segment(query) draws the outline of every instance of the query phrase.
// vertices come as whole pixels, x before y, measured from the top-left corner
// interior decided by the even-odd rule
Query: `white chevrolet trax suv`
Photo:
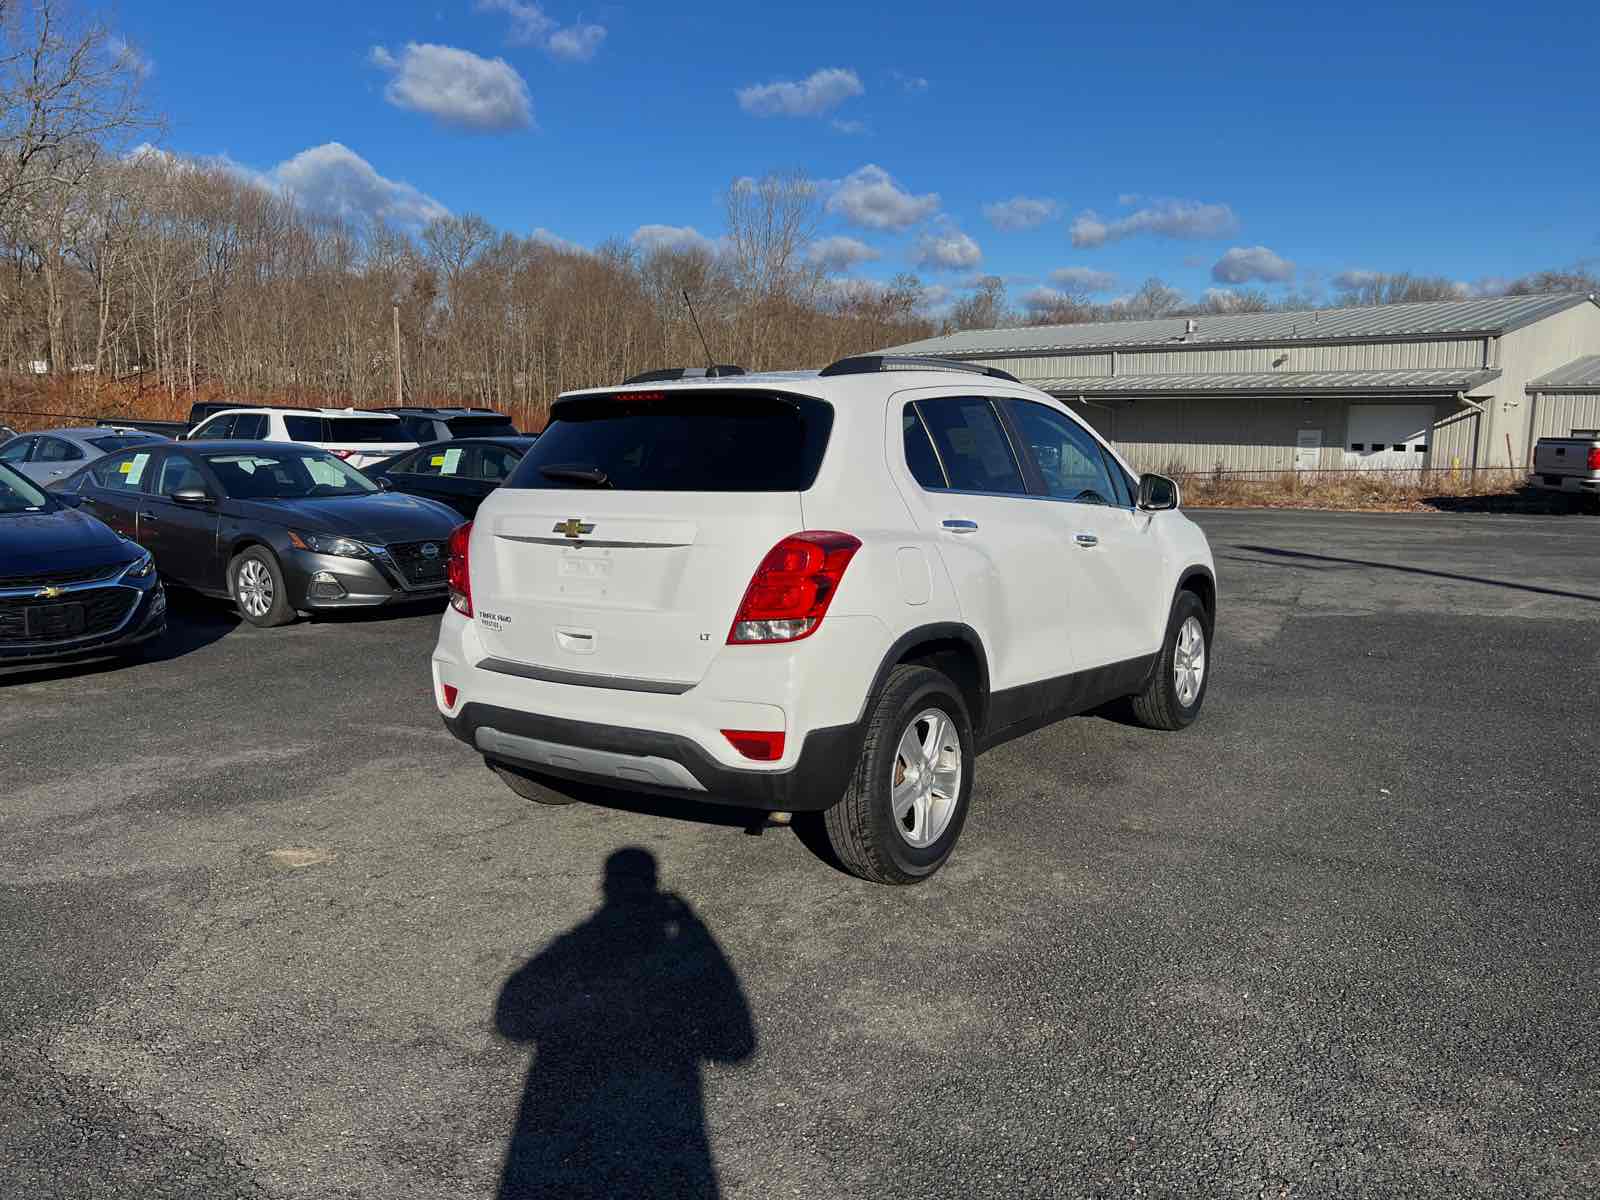
[[[1180,512],[1173,480],[1134,474],[1115,451],[1056,399],[997,370],[950,362],[874,356],[843,360],[819,372],[708,376],[573,392],[555,401],[548,429],[449,546],[450,603],[431,662],[436,702],[450,730],[476,749],[520,796],[565,804],[596,784],[784,813],[817,814],[841,863],[867,880],[908,884],[930,876],[950,854],[968,814],[978,753],[1008,739],[1123,697],[1142,724],[1175,731],[1196,719],[1206,695],[1216,601],[1212,556],[1204,534]]]

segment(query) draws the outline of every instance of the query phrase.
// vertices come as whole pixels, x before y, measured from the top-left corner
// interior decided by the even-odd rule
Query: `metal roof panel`
[[[1600,390],[1600,353],[1578,358],[1529,382],[1525,388],[1529,392],[1562,389],[1591,389]]]
[[[926,339],[887,349],[883,353],[977,357],[998,354],[1041,354],[1129,347],[1168,347],[1434,337],[1456,334],[1499,335],[1593,299],[1581,293],[1570,293],[1263,313],[1216,315],[967,331]],[[1194,333],[1185,335],[1189,321],[1195,322]]]
[[[1376,393],[1403,391],[1428,391],[1444,393],[1468,390],[1500,376],[1500,370],[1435,368],[1379,371],[1179,373],[1083,378],[1069,377],[1024,381],[1055,394],[1164,394],[1198,392],[1245,392],[1368,391]]]

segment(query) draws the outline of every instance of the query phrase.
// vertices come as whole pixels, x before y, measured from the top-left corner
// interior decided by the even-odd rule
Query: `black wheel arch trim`
[[[880,693],[892,670],[906,659],[919,646],[958,642],[971,652],[976,666],[976,704],[970,715],[975,733],[983,731],[987,718],[991,692],[989,671],[986,652],[977,632],[970,626],[959,622],[934,622],[913,628],[899,636],[890,646],[883,656],[858,711],[856,725],[864,728],[871,706]]]

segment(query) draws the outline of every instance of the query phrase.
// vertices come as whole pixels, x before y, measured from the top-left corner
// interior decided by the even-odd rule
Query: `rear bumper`
[[[1553,476],[1549,477],[1539,474],[1533,474],[1530,480],[1531,486],[1538,490],[1586,495],[1600,495],[1600,479],[1583,476]]]
[[[469,702],[454,716],[442,717],[451,733],[490,758],[558,777],[608,787],[773,812],[815,812],[832,807],[843,795],[860,751],[864,728],[857,724],[810,731],[795,763],[786,770],[741,770],[718,763],[693,739],[674,734],[558,718]]]

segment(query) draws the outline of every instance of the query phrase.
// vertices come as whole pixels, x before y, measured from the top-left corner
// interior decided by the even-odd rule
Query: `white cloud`
[[[1006,231],[1020,231],[1033,229],[1054,218],[1058,210],[1058,204],[1052,199],[1019,196],[1006,201],[985,204],[982,209],[984,217],[997,228]]]
[[[431,115],[445,125],[478,132],[495,132],[527,127],[533,124],[531,101],[525,81],[503,58],[486,59],[464,49],[428,43],[408,43],[398,58],[383,46],[372,47],[370,62],[391,75],[384,97],[394,106]]]
[[[1295,274],[1295,264],[1264,246],[1236,247],[1228,249],[1211,269],[1211,277],[1219,283],[1238,284],[1253,281],[1284,283],[1291,281]]]
[[[861,135],[868,132],[868,127],[865,122],[857,120],[848,120],[836,119],[831,122],[832,129],[846,135]]]
[[[106,49],[113,62],[126,67],[141,79],[153,74],[155,68],[154,61],[120,36],[112,35],[107,38]]]
[[[701,250],[709,254],[716,254],[717,247],[713,241],[692,227],[681,227],[662,224],[646,224],[637,228],[631,236],[631,243],[647,253],[658,250]]]
[[[825,68],[817,70],[803,81],[781,81],[745,87],[736,93],[740,107],[750,115],[799,117],[820,116],[836,108],[852,97],[862,95],[865,90],[855,70],[840,68]]]
[[[930,85],[929,80],[923,77],[909,75],[897,69],[891,72],[891,77],[899,84],[903,91],[909,94],[917,94],[927,91]]]
[[[1091,210],[1083,212],[1073,222],[1070,229],[1072,244],[1079,247],[1095,247],[1134,236],[1146,234],[1177,238],[1200,238],[1224,236],[1237,231],[1239,221],[1229,205],[1177,199],[1165,199],[1152,202],[1147,206],[1121,218],[1106,219]]]
[[[603,25],[582,22],[564,27],[547,15],[539,5],[528,0],[477,0],[475,7],[479,12],[501,12],[510,18],[506,41],[513,45],[537,45],[554,57],[586,63],[594,58],[608,32]]]
[[[1077,292],[1099,293],[1110,291],[1117,286],[1118,280],[1116,274],[1087,267],[1075,266],[1062,268],[1051,272],[1049,277],[1057,286]]]
[[[1057,307],[1074,303],[1074,297],[1057,289],[1041,285],[1030,290],[1022,296],[1022,304],[1031,312],[1037,314]]]
[[[558,251],[571,254],[589,254],[588,249],[576,243],[562,237],[543,227],[537,227],[529,235],[530,240],[534,241]]]
[[[419,226],[437,217],[448,216],[449,209],[411,184],[381,176],[365,159],[339,142],[331,142],[302,151],[264,174],[267,183],[291,195],[307,210],[353,219],[373,218],[399,226]]]
[[[1383,278],[1381,273],[1365,269],[1348,269],[1333,276],[1331,282],[1334,287],[1341,290],[1355,290],[1372,284]]]
[[[594,58],[607,34],[605,27],[590,23],[571,26],[558,30],[549,37],[545,47],[551,55],[571,61],[588,62]]]
[[[881,253],[857,239],[846,236],[832,236],[816,242],[809,251],[809,260],[830,272],[847,271],[861,263],[881,259]]]
[[[919,236],[911,255],[913,264],[932,270],[969,270],[982,263],[982,252],[977,242],[952,224],[942,222],[939,228],[927,230]]]
[[[900,188],[887,171],[873,163],[860,168],[838,183],[827,202],[827,209],[857,227],[881,230],[904,230],[934,215],[941,205],[937,192],[916,196]]]

